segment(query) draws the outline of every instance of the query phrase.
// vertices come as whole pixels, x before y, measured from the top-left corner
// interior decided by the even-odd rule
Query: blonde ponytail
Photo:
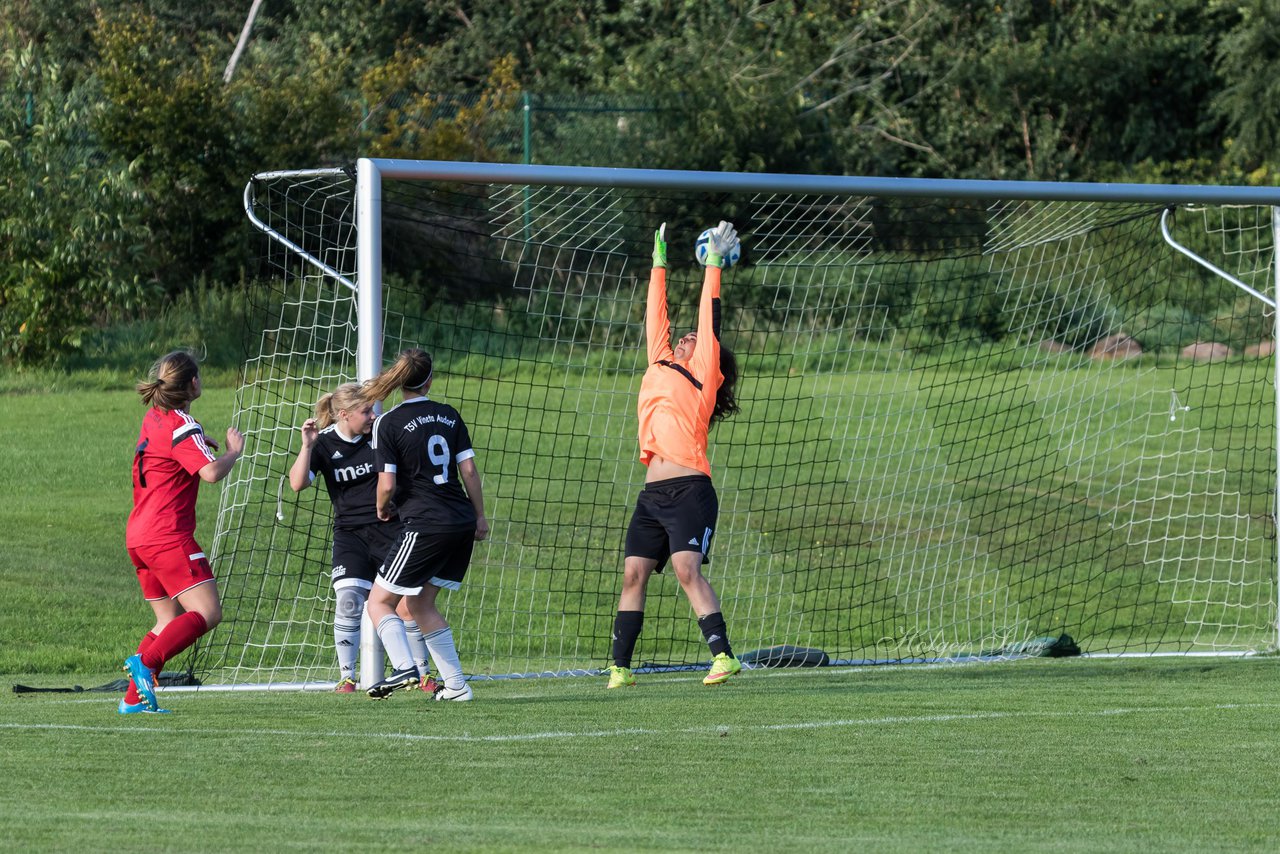
[[[362,385],[353,382],[340,385],[333,392],[323,395],[316,404],[315,415],[318,429],[322,430],[333,424],[337,419],[338,413],[344,410],[349,411],[362,407],[366,401]]]

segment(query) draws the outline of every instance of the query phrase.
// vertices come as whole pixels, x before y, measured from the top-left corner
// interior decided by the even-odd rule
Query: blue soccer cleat
[[[121,697],[118,708],[119,714],[135,714],[139,713],[158,714],[170,714],[169,710],[157,708],[151,708],[145,700],[135,704],[129,704]]]
[[[128,672],[133,680],[136,689],[143,698],[151,711],[158,711],[158,704],[155,693],[154,677],[149,668],[143,663],[139,654],[135,654],[126,659],[122,669]]]

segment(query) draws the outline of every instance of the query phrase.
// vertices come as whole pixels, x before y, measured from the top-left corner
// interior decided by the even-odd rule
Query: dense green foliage
[[[19,108],[0,112],[0,281],[0,358],[21,363],[53,361],[80,347],[83,330],[104,312],[136,311],[142,306],[149,292],[137,265],[149,240],[149,228],[136,202],[129,164],[105,159],[85,138],[86,127],[101,112],[99,104],[81,88],[64,92],[65,72],[55,63],[42,62],[31,47],[6,50],[0,57],[10,68],[0,76],[0,93],[5,103]]]
[[[86,331],[124,315],[145,315],[204,282],[233,287],[252,277],[240,199],[246,179],[258,170],[343,164],[360,155],[503,160],[698,169],[1009,179],[1267,182],[1280,160],[1280,125],[1264,108],[1276,86],[1276,11],[1263,0],[1068,0],[998,5],[960,0],[822,0],[818,2],[545,0],[497,4],[270,0],[263,5],[243,55],[229,68],[247,4],[220,0],[191,7],[176,0],[19,0],[8,5],[0,40],[0,357],[14,365],[38,365],[80,358]]]

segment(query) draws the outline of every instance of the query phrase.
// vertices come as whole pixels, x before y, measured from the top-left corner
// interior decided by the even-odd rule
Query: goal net
[[[1277,627],[1275,523],[1274,230],[1269,206],[1006,198],[995,181],[986,197],[958,197],[948,182],[914,182],[912,195],[859,192],[836,179],[797,178],[793,190],[669,173],[616,170],[642,179],[590,184],[591,170],[523,168],[521,180],[493,180],[494,167],[452,165],[456,178],[381,182],[381,361],[412,345],[434,354],[434,396],[460,410],[475,442],[491,526],[461,590],[440,597],[472,677],[593,672],[606,665],[621,580],[623,535],[645,472],[636,457],[636,396],[645,364],[643,314],[654,228],[667,222],[672,329],[692,328],[702,273],[692,257],[697,233],[724,218],[743,235],[744,260],[723,277],[723,342],[738,355],[740,414],[712,429],[709,452],[722,509],[708,570],[738,654],[785,644],[823,650],[836,662],[945,660],[1023,654],[1045,638],[1069,634],[1086,653],[1235,653],[1275,648]],[[247,208],[262,232],[262,282],[254,286],[255,330],[234,417],[248,448],[224,489],[212,553],[224,598],[224,621],[195,657],[205,682],[286,683],[334,680],[329,502],[322,487],[294,495],[285,484],[302,423],[320,395],[358,376],[359,262],[355,173],[319,170],[258,176],[246,191]],[[670,571],[651,580],[637,667],[693,667],[710,656]]]

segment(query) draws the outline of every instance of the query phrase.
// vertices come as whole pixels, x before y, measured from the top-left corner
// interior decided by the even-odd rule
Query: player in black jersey
[[[335,593],[334,639],[340,671],[337,693],[353,693],[360,646],[361,624],[369,589],[399,529],[397,522],[379,520],[376,505],[377,472],[369,436],[374,420],[373,404],[364,398],[359,383],[347,383],[319,399],[314,415],[301,426],[302,448],[289,471],[290,485],[297,492],[309,487],[318,475],[323,477],[334,510],[332,565],[332,581]],[[421,689],[433,693],[438,686],[430,672],[425,644],[416,625],[410,620],[405,626],[420,673]]]
[[[404,401],[378,417],[373,426],[372,441],[378,473],[377,508],[379,519],[390,519],[393,505],[402,523],[399,535],[378,574],[369,597],[368,612],[396,670],[389,678],[369,689],[368,694],[377,700],[412,684],[411,662],[402,622],[394,610],[404,598],[424,636],[431,657],[444,684],[434,695],[437,700],[470,701],[473,692],[464,678],[451,629],[435,605],[440,588],[458,589],[467,571],[474,543],[488,536],[480,479],[468,430],[456,408],[427,398],[432,381],[432,357],[418,348],[402,351],[395,363],[365,385],[366,398],[380,402],[398,388]]]

